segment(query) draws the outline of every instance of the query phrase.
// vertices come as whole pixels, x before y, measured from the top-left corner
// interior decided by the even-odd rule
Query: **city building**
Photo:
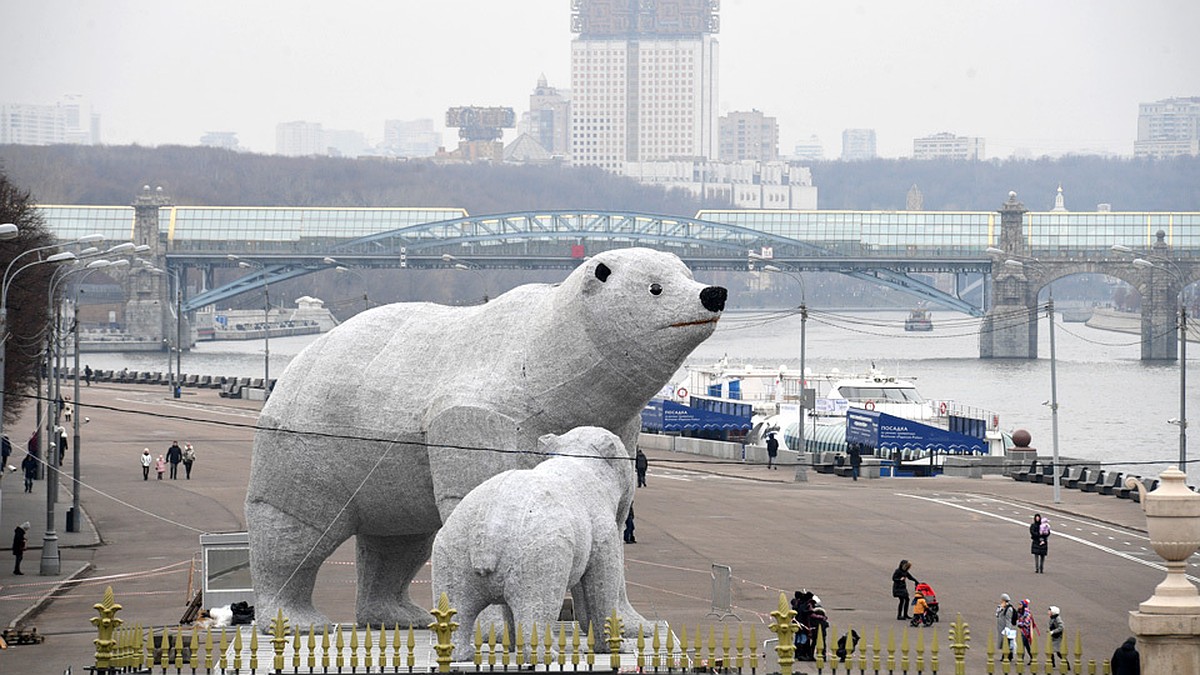
[[[713,205],[719,204],[734,208],[777,210],[815,210],[817,206],[817,189],[812,183],[811,171],[807,168],[781,161],[761,161],[749,160],[734,162],[680,159],[625,163],[624,174],[644,184],[659,186],[668,189],[683,189]]]
[[[288,156],[302,156],[323,155],[327,154],[327,148],[321,124],[302,121],[279,123],[276,127],[276,154]]]
[[[394,156],[410,158],[433,157],[442,143],[441,133],[435,130],[434,119],[426,119],[412,120],[388,120],[384,122],[383,149]]]
[[[222,148],[232,150],[236,150],[240,147],[236,132],[225,131],[213,132],[209,131],[200,137],[200,146]]]
[[[35,104],[17,103],[0,105],[0,144],[44,145],[63,144],[95,145],[100,143],[100,115],[89,111],[82,97],[78,95],[68,95],[56,104]]]
[[[748,160],[773,161],[779,158],[778,148],[779,132],[776,118],[765,116],[761,111],[754,110],[747,112],[731,112],[719,118],[719,156],[721,160],[730,162]]]
[[[914,139],[913,144],[914,159],[922,160],[939,159],[966,160],[981,160],[985,158],[984,149],[984,139],[979,137],[969,137],[957,136],[948,132],[942,132],[930,136]]]
[[[550,156],[565,157],[570,154],[570,122],[571,108],[569,92],[549,86],[544,74],[539,77],[535,90],[530,96],[530,110],[523,114],[517,127],[519,134],[526,134],[539,144]]]
[[[1140,158],[1154,158],[1158,159],[1179,156],[1200,156],[1200,97],[1166,99],[1150,103],[1139,104],[1137,140],[1134,145],[1134,156]]]
[[[718,43],[714,36],[719,28],[716,3],[675,0],[650,3],[627,0],[577,0],[572,3],[571,29],[578,35],[572,42],[571,69],[571,160],[574,165],[595,166],[621,174],[626,162],[645,162],[683,158],[707,160],[718,159]]]
[[[355,158],[363,155],[367,152],[368,146],[365,136],[362,132],[353,130],[336,130],[328,129],[323,131],[323,140],[325,152],[319,154],[326,154],[337,157]]]
[[[874,129],[844,129],[842,136],[842,148],[841,161],[854,161],[871,160],[877,158],[876,141],[876,134]]]
[[[793,150],[792,159],[803,162],[808,161],[820,161],[824,160],[824,149],[819,137],[811,134],[807,140],[796,143]]]

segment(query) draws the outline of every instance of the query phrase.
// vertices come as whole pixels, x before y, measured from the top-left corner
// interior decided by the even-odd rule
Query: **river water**
[[[1049,456],[1052,446],[1050,406],[1042,404],[1052,397],[1048,324],[1044,317],[1040,321],[1038,361],[978,359],[979,320],[947,311],[933,311],[934,332],[909,334],[902,329],[907,311],[834,312],[811,309],[806,332],[806,368],[812,373],[864,373],[874,364],[888,375],[914,380],[925,398],[948,399],[998,412],[1003,430],[1026,429],[1033,435],[1033,445]],[[1135,473],[1153,475],[1178,461],[1178,427],[1166,422],[1179,416],[1179,366],[1177,362],[1141,362],[1139,336],[1092,329],[1080,323],[1061,323],[1056,324],[1056,349],[1060,455],[1101,461]],[[731,365],[786,366],[795,369],[799,366],[800,319],[791,312],[727,312],[714,335],[696,349],[689,362],[710,365],[725,356]],[[204,342],[182,356],[182,372],[245,377],[263,377],[264,346],[262,341]],[[167,371],[166,354],[129,353],[125,354],[86,354],[83,361],[93,368]],[[279,378],[288,362],[316,336],[298,336],[270,340],[270,373]],[[1200,385],[1190,384],[1187,404],[1192,419],[1200,419]],[[1200,382],[1200,347],[1193,346],[1188,362],[1194,373],[1191,382]],[[1188,456],[1200,459],[1200,433],[1194,433]]]

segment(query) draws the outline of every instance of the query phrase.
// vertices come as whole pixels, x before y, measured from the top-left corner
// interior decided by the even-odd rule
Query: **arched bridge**
[[[114,242],[131,241],[152,247],[147,257],[174,277],[179,293],[170,292],[168,280],[132,270],[127,285],[127,310],[146,317],[140,328],[154,332],[155,316],[177,299],[186,313],[274,283],[342,265],[357,268],[428,268],[461,265],[477,269],[568,269],[585,257],[614,248],[644,246],[674,252],[696,270],[745,270],[756,255],[788,270],[837,272],[894,288],[930,303],[985,318],[979,353],[985,357],[1036,358],[1036,291],[1060,276],[1095,271],[1131,281],[1143,293],[1144,358],[1174,358],[1174,336],[1160,338],[1178,306],[1179,291],[1196,279],[1200,256],[1200,213],[1028,212],[1012,195],[999,211],[965,212],[885,211],[773,211],[711,210],[688,217],[617,211],[564,210],[472,216],[457,208],[194,207],[173,205],[164,195],[147,190],[130,206],[41,206],[51,230],[63,241],[98,231]],[[1166,263],[1152,269],[1134,269],[1130,256],[1113,254],[1112,245],[1127,244]],[[916,277],[915,273],[950,273],[954,287],[936,287]],[[215,270],[244,266],[246,273],[229,283],[215,285]],[[202,290],[189,296],[178,279],[196,279],[196,270],[203,279]],[[1010,259],[1027,263],[1017,270],[1003,263]]]
[[[573,268],[583,257],[611,249],[642,246],[675,252],[693,269],[746,270],[750,254],[768,252],[774,262],[791,269],[833,271],[887,285],[951,309],[981,316],[983,308],[906,275],[910,272],[951,272],[984,274],[991,262],[976,255],[951,258],[910,248],[891,252],[841,239],[806,241],[738,225],[693,218],[627,212],[559,211],[479,215],[419,224],[367,235],[309,252],[288,251],[284,247],[235,256],[256,260],[254,271],[234,281],[189,298],[183,306],[188,312],[272,283],[328,269],[327,256],[356,267],[443,267],[458,263],[484,269],[516,268],[521,269]],[[225,265],[229,254],[176,246],[166,256],[172,266]]]

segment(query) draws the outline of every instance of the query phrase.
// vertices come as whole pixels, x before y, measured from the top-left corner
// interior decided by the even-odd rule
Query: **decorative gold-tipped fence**
[[[795,615],[782,593],[768,628],[776,637],[760,645],[755,625],[731,625],[670,629],[623,639],[621,621],[614,611],[600,627],[560,623],[510,631],[507,626],[472,626],[471,656],[462,662],[453,660],[453,634],[461,627],[452,620],[455,613],[444,594],[431,612],[434,619],[419,636],[413,627],[392,626],[296,628],[280,612],[269,620],[270,633],[261,636],[257,626],[220,628],[127,626],[115,615],[122,609],[108,587],[91,620],[98,632],[93,673],[289,673],[326,673],[503,672],[525,670],[556,672],[726,673],[755,675],[768,667],[766,656],[771,642],[779,674],[933,674],[954,672],[1014,675],[1050,675],[1070,672],[1082,675],[1109,674],[1109,662],[1084,661],[1081,635],[1077,633],[1066,659],[1053,655],[1049,636],[1032,642],[1027,652],[1019,638],[1011,661],[990,630],[983,661],[968,667],[966,656],[970,646],[970,631],[960,614],[947,628],[945,653],[938,629],[889,629],[884,640],[879,629],[863,630],[857,643],[841,644],[829,636],[852,635],[857,627],[830,627],[817,635],[813,661],[797,661],[793,639],[797,630]],[[607,647],[607,659],[595,649]]]

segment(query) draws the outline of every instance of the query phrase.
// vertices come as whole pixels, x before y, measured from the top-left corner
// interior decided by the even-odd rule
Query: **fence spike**
[[[106,670],[111,667],[115,643],[113,639],[113,632],[122,625],[123,620],[116,617],[116,613],[123,609],[121,605],[115,602],[115,597],[111,586],[107,586],[100,602],[92,606],[100,615],[96,617],[92,617],[90,621],[97,630],[97,637],[93,641],[96,648],[94,656],[96,670]]]

